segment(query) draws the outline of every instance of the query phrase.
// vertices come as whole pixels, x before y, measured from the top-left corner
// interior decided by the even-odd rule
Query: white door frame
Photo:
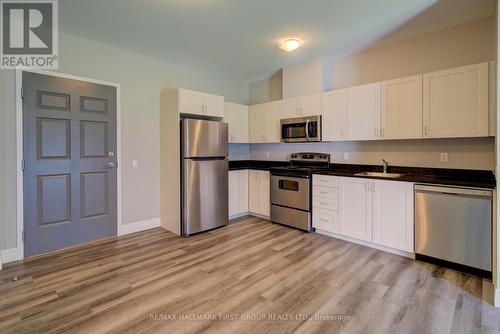
[[[17,260],[24,260],[24,246],[23,237],[24,223],[23,172],[22,168],[23,150],[23,109],[21,93],[22,87],[22,73],[27,72],[41,74],[61,78],[70,79],[111,86],[116,88],[116,103],[117,115],[116,122],[117,129],[116,133],[117,137],[117,212],[117,235],[122,235],[122,212],[121,208],[122,204],[121,187],[122,152],[121,147],[121,108],[120,87],[119,83],[110,82],[92,79],[84,77],[49,71],[29,69],[18,69],[16,72],[16,145],[17,195]]]

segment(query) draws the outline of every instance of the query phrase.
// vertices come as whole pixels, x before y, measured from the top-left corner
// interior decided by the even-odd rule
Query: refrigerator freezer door
[[[197,157],[226,157],[228,153],[228,127],[227,123],[212,121],[193,119],[186,119],[182,121],[182,153],[184,158]]]
[[[227,225],[228,221],[228,159],[220,159],[210,160],[204,159],[200,160],[194,159],[183,159],[183,166],[182,235],[190,235],[199,232],[222,226]]]

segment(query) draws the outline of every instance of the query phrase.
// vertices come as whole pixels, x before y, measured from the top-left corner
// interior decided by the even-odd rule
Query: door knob
[[[103,167],[108,168],[114,168],[114,163],[112,162],[110,162],[104,165],[106,166]]]

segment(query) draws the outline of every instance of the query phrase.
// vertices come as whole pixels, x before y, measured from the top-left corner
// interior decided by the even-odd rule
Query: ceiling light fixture
[[[287,52],[290,52],[295,50],[300,47],[303,43],[303,40],[302,40],[298,38],[287,38],[277,42],[277,46],[283,50]]]

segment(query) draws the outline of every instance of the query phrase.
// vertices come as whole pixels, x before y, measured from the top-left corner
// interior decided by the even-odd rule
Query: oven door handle
[[[310,121],[308,117],[306,120],[305,128],[306,126],[305,132],[307,141],[309,142],[310,141],[309,132],[309,123]]]

